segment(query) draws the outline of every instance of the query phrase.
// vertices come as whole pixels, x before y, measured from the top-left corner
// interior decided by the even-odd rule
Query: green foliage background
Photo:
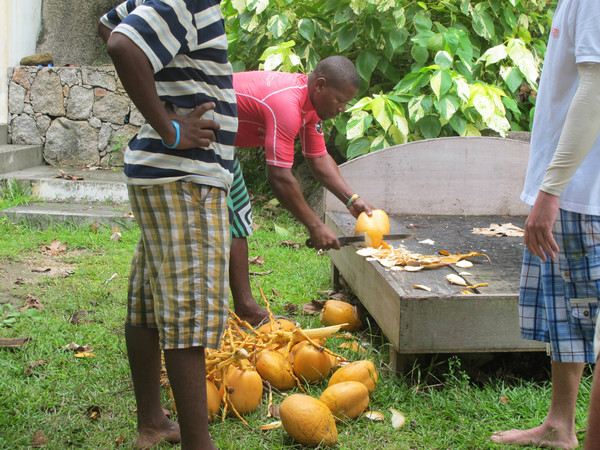
[[[448,0],[442,1],[380,0],[223,0],[221,6],[225,16],[230,40],[230,57],[236,71],[261,69],[310,72],[322,58],[340,53],[354,61],[362,80],[361,87],[352,107],[325,128],[345,158],[350,159],[385,147],[410,141],[443,136],[494,134],[504,135],[509,131],[529,130],[535,102],[535,95],[553,12],[556,6],[556,0]]]

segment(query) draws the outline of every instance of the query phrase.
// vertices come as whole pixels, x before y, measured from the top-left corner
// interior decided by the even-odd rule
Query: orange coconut
[[[364,211],[358,216],[355,227],[355,234],[365,234],[365,242],[367,246],[377,248],[383,243],[383,236],[390,233],[390,224],[388,215],[383,210],[377,209],[372,211],[372,215],[368,216]]]
[[[318,348],[314,346],[307,341],[303,341],[294,345],[291,351],[291,359],[295,375],[300,379],[310,383],[314,383],[322,381],[330,375],[333,369],[337,364],[337,359],[333,356],[325,352],[323,347]]]
[[[356,307],[347,302],[336,300],[328,300],[325,303],[320,313],[320,320],[324,326],[328,326],[344,324],[340,330],[355,331],[362,327],[362,323],[359,317]]]
[[[351,363],[340,368],[334,372],[329,381],[328,386],[347,381],[357,381],[362,383],[366,386],[370,393],[373,391],[378,380],[378,377],[376,369],[373,363],[368,360],[359,360]]]
[[[352,419],[358,417],[361,413],[365,411],[369,403],[369,391],[363,383],[356,381],[345,381],[330,386],[323,391],[319,399],[327,405],[336,419]]]
[[[283,426],[287,433],[297,442],[306,446],[317,446],[321,444],[328,446],[333,446],[337,441],[337,430],[334,417],[328,407],[321,401],[305,394],[293,394],[286,398],[281,404],[279,408],[280,418]]]
[[[283,353],[277,350],[265,350],[260,353],[256,362],[256,369],[262,378],[264,380],[268,382],[277,389],[282,390],[289,390],[296,386],[296,382],[292,374],[292,367],[285,357]]]
[[[232,365],[227,368],[225,386],[221,384],[221,394],[223,394],[223,389],[227,389],[228,399],[228,408],[230,412],[233,405],[239,414],[243,414],[254,411],[258,406],[262,397],[263,387],[261,376],[253,368],[241,369],[236,366]]]

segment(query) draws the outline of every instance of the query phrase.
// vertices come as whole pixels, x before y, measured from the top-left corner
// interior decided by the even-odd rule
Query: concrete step
[[[91,204],[98,203],[122,205],[128,204],[128,198],[126,186],[121,168],[108,170],[100,169],[95,170],[76,167],[58,167],[43,165],[16,171],[0,174],[0,179],[7,180],[17,180],[23,188],[30,188],[32,194],[36,200],[45,201],[54,201]]]
[[[41,165],[43,164],[42,147],[41,145],[8,145],[5,140],[2,144],[1,129],[0,132],[0,174],[21,170]]]
[[[90,225],[95,223],[118,227],[122,229],[129,229],[134,223],[134,219],[128,204],[122,205],[90,204],[55,202],[34,202],[27,205],[13,207],[0,211],[0,217],[6,217],[12,222],[40,228],[45,228],[54,223],[61,223],[75,226]]]

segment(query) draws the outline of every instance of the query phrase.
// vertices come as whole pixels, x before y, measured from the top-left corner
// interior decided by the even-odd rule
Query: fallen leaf
[[[252,257],[248,260],[250,264],[263,265],[264,263],[265,262],[263,257],[261,256],[254,256],[256,257]]]
[[[37,448],[45,446],[48,441],[48,437],[44,435],[41,431],[35,431],[32,437],[32,447],[36,447]]]
[[[510,402],[508,398],[508,397],[503,396],[503,397],[500,398],[500,399],[502,403],[507,405],[511,403]]]
[[[97,221],[93,222],[95,223],[90,224],[89,228],[92,233],[97,233],[98,228],[99,226],[99,222]]]
[[[281,294],[274,289],[271,289],[274,295],[278,296],[276,297],[281,297]]]
[[[342,301],[347,301],[348,299],[346,295],[342,292],[336,292],[329,295],[328,299],[330,299]]]
[[[97,406],[92,406],[87,409],[87,410],[90,420],[95,420],[101,417],[101,408]]]
[[[384,416],[381,412],[375,411],[368,411],[364,413],[364,414],[367,419],[375,421],[382,421],[384,420]]]
[[[37,273],[46,273],[51,271],[51,268],[34,268],[30,270],[32,271],[30,272]]]
[[[282,427],[282,422],[280,421],[276,421],[265,425],[260,425],[259,427],[260,429],[265,431],[275,429],[280,427],[281,425]]]
[[[298,249],[302,244],[301,243],[290,240],[286,240],[279,242],[278,246],[279,245],[292,247]]]
[[[93,353],[89,352],[83,352],[79,353],[75,353],[74,356],[78,358],[96,357],[97,356]]]
[[[28,337],[23,337],[25,338],[0,338],[0,348],[16,348],[25,346],[26,343],[32,340],[32,339]]]
[[[455,274],[448,274],[446,277],[447,281],[452,284],[463,286],[467,286],[468,285],[466,281],[461,277]]]
[[[302,313],[305,314],[314,315],[319,314],[323,307],[326,301],[325,300],[321,300],[313,299],[310,303],[306,303],[302,305]]]
[[[283,307],[288,313],[294,313],[298,311],[298,307],[296,304],[292,303],[290,303],[283,305]]]
[[[118,272],[117,274],[116,272],[112,274],[111,277],[104,282],[104,285],[108,284],[108,283],[118,277]]]
[[[114,242],[118,242],[121,240],[122,236],[123,235],[119,232],[115,232],[111,235],[110,240],[112,240]]]
[[[432,290],[432,289],[426,286],[422,285],[412,285],[413,288],[428,291],[426,292],[431,292]]]
[[[122,216],[125,218],[133,218],[134,216],[133,212],[129,212],[125,214]]]
[[[124,442],[125,438],[126,437],[120,436],[115,439],[115,445],[118,446],[119,446]]]
[[[397,429],[402,427],[405,423],[405,417],[398,411],[394,409],[390,409],[388,410],[392,413],[392,417],[391,419],[393,428]]]
[[[337,346],[340,348],[346,349],[349,349],[351,345],[349,342],[344,342],[340,344]]]
[[[270,413],[273,417],[278,418],[280,417],[279,408],[279,406],[277,405],[270,404],[268,409]]]
[[[25,306],[20,309],[21,312],[26,310],[29,309],[35,309],[40,310],[38,311],[44,310],[44,306],[38,301],[36,297],[35,297],[30,294],[28,294],[25,301]]]
[[[49,362],[46,360],[42,360],[38,361],[32,362],[24,372],[25,375],[32,375],[32,370],[37,367],[43,365],[47,364]]]
[[[42,245],[41,249],[43,253],[45,253],[49,255],[54,256],[61,253],[66,252],[68,243],[63,243],[55,239],[54,238],[49,245]]]

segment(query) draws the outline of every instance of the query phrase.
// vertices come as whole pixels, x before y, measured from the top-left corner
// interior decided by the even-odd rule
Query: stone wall
[[[51,165],[121,166],[123,162],[123,150],[127,142],[145,121],[126,94],[113,67],[40,67],[19,66],[9,69],[9,118],[8,122],[9,144],[44,145],[44,158]]]

